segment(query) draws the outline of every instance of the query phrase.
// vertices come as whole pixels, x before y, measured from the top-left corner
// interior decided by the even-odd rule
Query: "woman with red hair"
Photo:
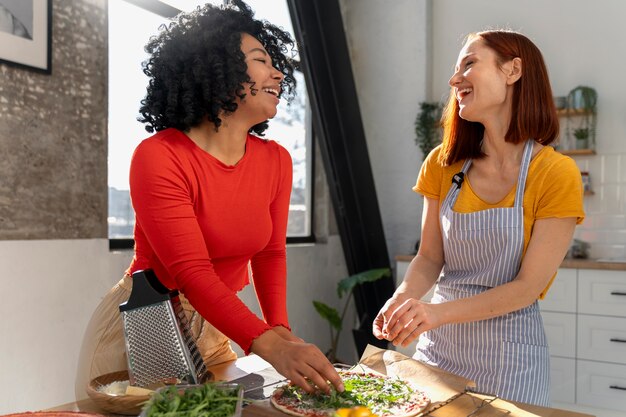
[[[540,51],[527,37],[513,31],[493,30],[471,34],[467,37],[450,80],[451,92],[442,120],[444,128],[443,143],[431,152],[421,169],[414,190],[424,196],[421,243],[419,250],[409,267],[402,283],[377,316],[373,330],[376,337],[405,346],[420,336],[415,358],[475,381],[475,391],[495,395],[505,399],[549,406],[549,352],[537,300],[545,296],[568,249],[575,228],[584,218],[582,180],[574,160],[557,152],[549,145],[557,139],[559,128],[546,67]],[[430,303],[419,301],[436,283],[435,293]]]

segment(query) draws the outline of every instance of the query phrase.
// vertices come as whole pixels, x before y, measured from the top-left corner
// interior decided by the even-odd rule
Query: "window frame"
[[[310,182],[308,189],[309,209],[308,217],[309,227],[309,231],[308,235],[298,236],[287,236],[286,243],[289,244],[315,243],[314,223],[315,215],[314,211],[315,181],[315,140],[314,121],[310,118],[306,127],[307,137],[306,139],[309,165],[307,169]],[[172,18],[183,11],[177,8],[158,0],[123,0],[129,3],[147,11],[166,18]],[[134,248],[134,239],[130,238],[108,238],[110,250],[122,250]],[[306,74],[300,68],[300,62],[295,60],[295,66],[298,72],[301,72],[306,84],[307,82]],[[228,4],[230,0],[223,0],[224,4]],[[311,113],[309,104],[307,112]],[[294,24],[294,31],[296,30]]]

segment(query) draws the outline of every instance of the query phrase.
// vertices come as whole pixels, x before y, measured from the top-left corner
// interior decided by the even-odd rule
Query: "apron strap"
[[[442,207],[445,206],[450,205],[450,208],[453,205],[460,190],[462,184],[464,180],[465,175],[470,166],[472,161],[471,159],[467,159],[459,173],[454,174],[451,187],[450,187],[442,205]]]
[[[520,168],[516,190],[515,200],[514,207],[521,207],[523,204],[523,196],[524,194],[527,176],[531,159],[534,140],[532,139],[528,139],[525,144],[523,156]]]

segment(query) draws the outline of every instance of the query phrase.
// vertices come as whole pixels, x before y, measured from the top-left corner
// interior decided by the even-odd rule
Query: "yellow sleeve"
[[[552,163],[550,168],[544,177],[543,189],[537,205],[535,217],[537,219],[558,217],[556,218],[577,217],[577,224],[581,224],[585,216],[583,205],[583,186],[580,171],[575,162],[570,158],[565,156]]]
[[[441,188],[444,169],[437,161],[441,148],[441,144],[431,151],[425,160],[421,167],[416,184],[412,189],[416,192],[421,194],[426,197],[439,200],[441,197]]]

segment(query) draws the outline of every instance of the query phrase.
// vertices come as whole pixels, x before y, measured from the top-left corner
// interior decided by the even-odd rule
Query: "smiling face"
[[[465,120],[484,123],[493,118],[510,118],[513,88],[513,84],[521,77],[521,62],[518,58],[502,63],[498,63],[498,57],[495,51],[485,45],[483,40],[478,37],[467,42],[459,55],[454,74],[449,81],[450,86],[454,88],[454,92],[459,105],[459,116]]]
[[[245,92],[246,96],[239,104],[237,111],[238,116],[241,113],[250,116],[252,125],[260,123],[275,116],[277,111],[277,107],[281,91],[281,82],[284,76],[280,71],[273,67],[272,59],[263,46],[256,38],[244,32],[241,37],[241,49],[245,57],[245,62],[247,66],[247,73],[250,78],[250,83],[246,84]]]

